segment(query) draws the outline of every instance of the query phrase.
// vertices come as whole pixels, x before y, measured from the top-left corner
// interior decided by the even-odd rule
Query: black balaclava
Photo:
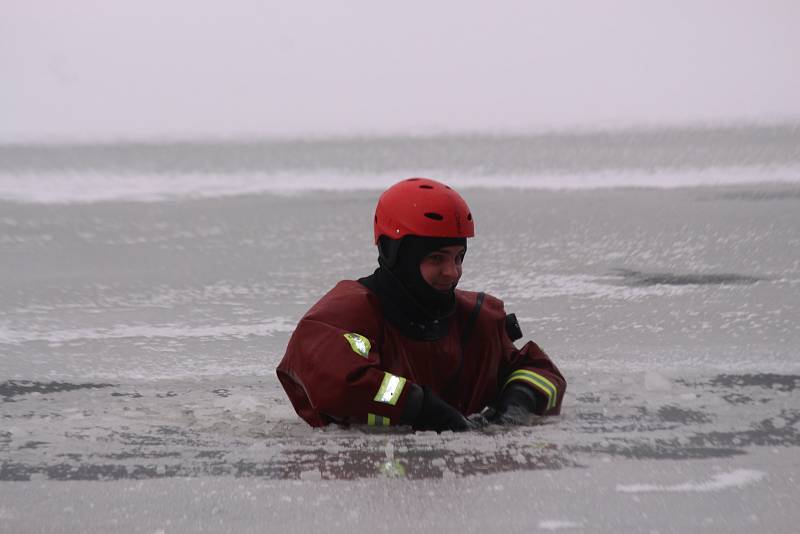
[[[422,276],[420,270],[420,264],[427,255],[442,248],[455,245],[466,247],[466,238],[438,238],[411,236],[407,236],[399,241],[399,245],[394,264],[389,267],[391,271],[399,280],[410,294],[431,316],[436,318],[448,314],[454,306],[454,292],[455,286],[446,292],[439,291],[429,285]]]
[[[412,236],[407,236],[399,240],[391,240],[382,236],[379,242],[379,267],[371,276],[358,280],[380,296],[387,319],[398,327],[405,334],[415,339],[434,340],[443,337],[447,332],[449,321],[444,320],[452,315],[455,309],[455,287],[446,292],[439,291],[430,286],[421,275],[419,267],[421,261],[429,254],[444,247],[456,245],[466,247],[466,238],[435,238]]]

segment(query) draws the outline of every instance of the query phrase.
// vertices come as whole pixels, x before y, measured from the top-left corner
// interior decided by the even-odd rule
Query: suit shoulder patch
[[[366,358],[371,350],[371,345],[369,340],[365,337],[356,333],[345,333],[344,336],[353,351],[360,356]]]

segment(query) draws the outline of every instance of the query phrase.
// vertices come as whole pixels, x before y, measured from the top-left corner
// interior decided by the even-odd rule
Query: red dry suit
[[[516,348],[506,332],[503,302],[486,294],[463,348],[463,364],[461,337],[478,298],[478,293],[456,290],[456,307],[445,336],[437,341],[417,341],[403,335],[384,316],[379,297],[359,282],[346,280],[340,282],[307,312],[292,335],[285,354],[277,369],[277,374],[297,413],[312,426],[322,426],[332,422],[380,425],[399,424],[411,382],[429,387],[445,401],[466,415],[478,412],[494,400],[505,385],[513,381],[530,386],[537,396],[537,413],[544,415],[559,414],[566,385],[563,376],[545,353],[534,342],[528,342],[521,350]]]

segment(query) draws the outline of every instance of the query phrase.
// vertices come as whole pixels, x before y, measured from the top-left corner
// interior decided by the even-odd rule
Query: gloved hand
[[[528,420],[528,416],[536,410],[536,396],[530,388],[521,384],[511,383],[503,389],[496,402],[494,412],[489,414],[487,418],[491,423],[500,424],[514,424],[518,425],[523,424]]]
[[[430,388],[413,384],[404,419],[410,422],[415,429],[422,430],[434,430],[438,432],[449,430],[456,431],[465,431],[471,428],[470,422],[456,409],[437,396]],[[419,411],[415,414],[407,412],[415,410],[409,406],[419,403]]]

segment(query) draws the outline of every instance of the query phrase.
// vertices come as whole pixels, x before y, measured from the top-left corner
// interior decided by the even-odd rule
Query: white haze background
[[[799,33],[800,3],[792,1],[546,2],[511,1],[497,2],[452,1],[391,3],[362,1],[334,2],[193,1],[3,0],[0,25],[0,142],[124,139],[322,135],[348,133],[424,133],[465,130],[528,130],[684,122],[784,121],[800,118]]]

